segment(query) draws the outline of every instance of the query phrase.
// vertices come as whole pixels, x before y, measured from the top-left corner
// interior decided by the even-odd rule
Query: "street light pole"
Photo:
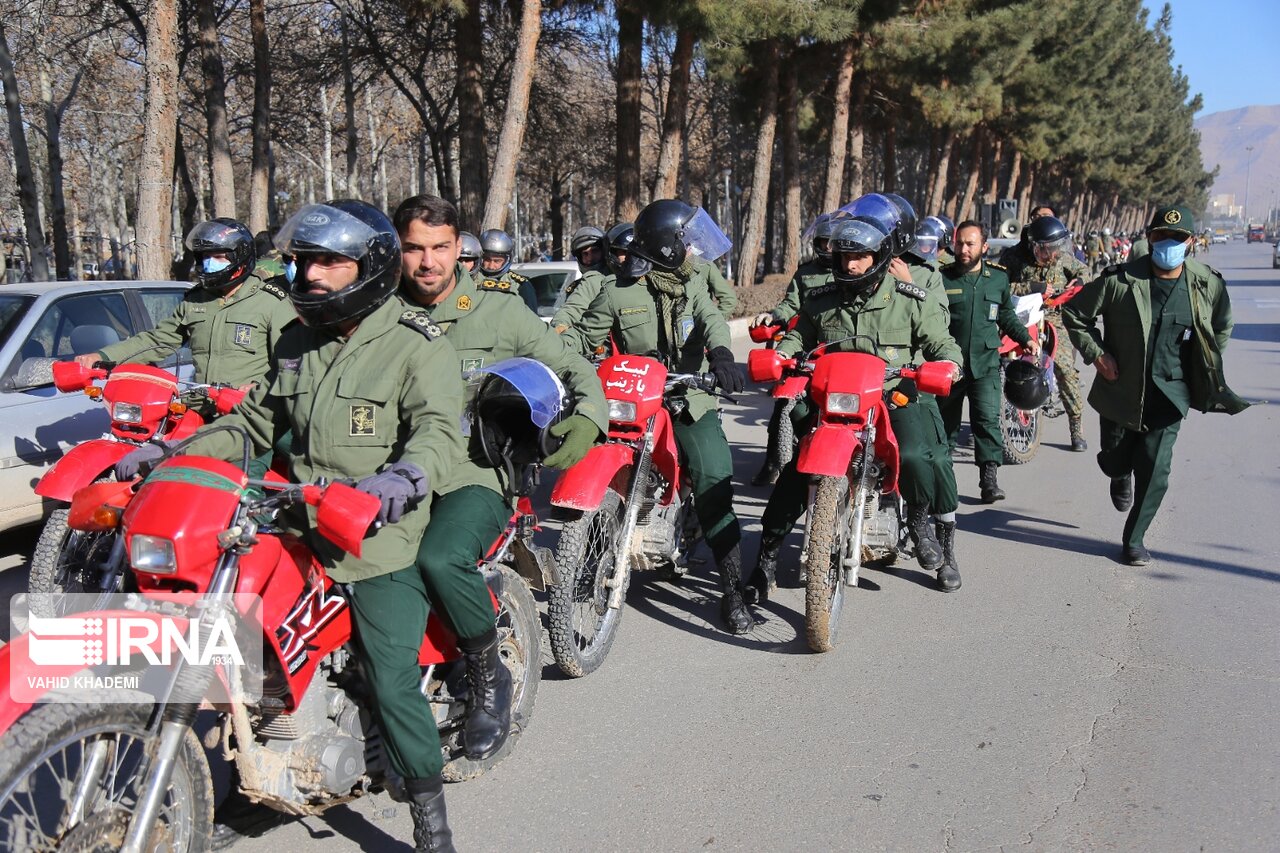
[[[1251,154],[1254,149],[1253,146],[1246,146],[1247,157],[1246,166],[1246,181],[1243,213],[1245,222],[1246,229],[1250,221],[1248,212],[1249,204],[1249,191],[1251,163]]]
[[[723,174],[725,185],[724,192],[725,218],[726,233],[733,235],[733,216],[732,201],[730,190],[731,169],[725,167]],[[726,254],[726,262],[725,279],[733,281],[733,246]]]

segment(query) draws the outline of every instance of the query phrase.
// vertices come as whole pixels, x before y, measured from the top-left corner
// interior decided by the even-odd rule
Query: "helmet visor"
[[[1040,263],[1048,263],[1067,248],[1069,238],[1065,238],[1043,242],[1035,242],[1032,247],[1036,258]]]
[[[831,249],[832,253],[844,253],[848,254],[871,253],[878,251],[889,236],[877,223],[860,219],[853,219],[842,224],[832,238]]]
[[[273,241],[277,249],[286,254],[311,253],[321,252],[341,255],[358,261],[364,258],[373,239],[377,236],[377,232],[366,223],[343,211],[325,204],[313,204],[303,208],[296,213],[283,225]]]
[[[208,221],[197,224],[186,237],[185,244],[187,248],[196,253],[224,251],[235,248],[237,244],[244,241],[244,233],[242,228],[215,221]]]
[[[716,223],[704,209],[698,208],[695,214],[683,227],[683,239],[692,254],[707,262],[712,262],[720,258],[732,247],[732,243]]]
[[[886,234],[892,234],[901,219],[901,214],[897,206],[890,199],[878,193],[872,193],[860,197],[840,208],[838,212],[850,217],[860,217],[874,221],[883,229]]]
[[[483,368],[478,372],[501,376],[519,391],[529,405],[532,421],[540,429],[545,428],[562,412],[566,395],[565,388],[558,376],[547,366],[533,359],[521,357],[516,357],[501,361],[488,367]]]

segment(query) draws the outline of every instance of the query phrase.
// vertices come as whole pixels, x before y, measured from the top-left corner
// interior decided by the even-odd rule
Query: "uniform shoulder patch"
[[[805,299],[820,297],[837,291],[837,286],[834,282],[822,285],[811,288],[805,292]]]
[[[286,300],[288,296],[284,289],[278,285],[269,281],[263,283],[261,289],[281,300]]]
[[[487,291],[503,292],[514,295],[516,292],[511,282],[486,278],[476,286]]]
[[[400,324],[404,325],[420,333],[429,340],[433,340],[443,334],[442,330],[423,312],[410,309],[403,311],[399,319]]]
[[[526,277],[519,273],[513,272],[509,272],[508,275],[511,280],[517,283],[523,283],[529,281],[528,277]]]
[[[992,261],[987,261],[986,264],[989,267],[999,270],[1003,271],[1007,271],[1007,267],[998,262]]]
[[[919,301],[924,301],[927,297],[927,291],[919,286],[898,280],[895,284],[895,288],[898,292],[910,297]]]
[[[572,294],[583,280],[584,279],[579,279],[565,286],[564,292],[566,297]]]

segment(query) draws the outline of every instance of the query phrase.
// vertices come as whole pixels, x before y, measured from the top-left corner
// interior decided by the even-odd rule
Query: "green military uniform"
[[[295,441],[290,460],[290,480],[303,483],[321,477],[361,480],[394,462],[412,462],[424,471],[432,484],[443,482],[464,453],[460,424],[464,392],[453,347],[422,312],[409,309],[393,297],[363,319],[348,340],[295,323],[284,333],[275,349],[267,382],[249,395],[241,406],[219,423],[245,427],[259,453],[291,429]],[[360,558],[346,553],[314,532],[314,509],[307,509],[305,537],[334,580],[345,583],[370,688],[375,696],[392,764],[404,778],[431,778],[442,768],[441,748],[430,708],[418,690],[417,654],[424,633],[429,605],[425,588],[413,562],[432,510],[426,500],[407,511],[397,523],[382,526],[364,540]],[[236,435],[219,431],[198,443],[193,451],[233,459],[241,450]]]
[[[1147,237],[1143,236],[1135,240],[1132,244],[1128,258],[1128,261],[1133,261],[1150,255],[1150,244]]]
[[[499,275],[495,275],[485,272],[479,263],[470,276],[478,286],[490,281],[495,285],[496,289],[509,290],[519,295],[526,306],[537,315],[538,308],[538,297],[527,277],[510,269]]]
[[[933,262],[918,260],[914,257],[903,256],[903,260],[907,263],[911,273],[913,284],[925,290],[928,295],[944,309],[948,309],[948,301],[946,293],[946,287],[938,268]]]
[[[577,323],[598,295],[606,282],[613,276],[598,268],[589,268],[583,272],[581,278],[565,287],[565,299],[552,318],[551,325],[558,333],[562,333]]]
[[[702,280],[722,315],[727,320],[731,318],[737,303],[737,297],[736,293],[716,264],[690,257],[689,262],[696,272],[696,278]]]
[[[728,327],[705,287],[698,284],[698,268],[687,263],[674,275],[652,272],[640,279],[616,279],[607,282],[579,324],[563,335],[580,353],[591,353],[611,336],[619,353],[656,354],[675,373],[705,373],[708,369],[707,350],[732,345]],[[694,495],[694,507],[707,543],[718,562],[740,543],[740,527],[733,509],[732,456],[718,416],[716,397],[697,389],[680,388],[671,393],[685,398],[686,410],[672,419],[685,473],[690,479]],[[664,293],[654,279],[678,279],[684,284]]]
[[[1020,256],[1015,264],[1007,268],[1012,294],[1017,297],[1033,292],[1033,284],[1042,283],[1047,286],[1045,297],[1061,293],[1076,279],[1082,284],[1090,280],[1091,276],[1089,268],[1064,249],[1049,266],[1040,266],[1033,261],[1025,262]],[[1062,321],[1061,307],[1045,307],[1046,318],[1053,327],[1057,338],[1057,350],[1054,357],[1054,371],[1061,400],[1071,422],[1073,438],[1077,435],[1083,408],[1083,396],[1081,391],[1079,373],[1075,363],[1076,354]]]
[[[494,614],[476,564],[504,528],[511,511],[507,488],[519,485],[505,483],[502,474],[487,463],[477,435],[472,435],[467,460],[456,465],[437,485],[431,519],[417,554],[418,566],[458,636],[473,639],[493,628]],[[534,314],[518,310],[516,294],[486,281],[478,286],[459,263],[455,271],[455,286],[443,301],[424,308],[456,351],[454,370],[466,384],[466,402],[469,407],[483,378],[480,370],[512,357],[530,357],[550,367],[561,379],[572,399],[572,413],[589,418],[603,433],[607,428],[607,408],[599,380],[590,364]]]
[[[297,316],[282,286],[274,282],[265,282],[251,274],[229,297],[196,286],[188,291],[173,314],[150,330],[104,348],[98,352],[103,360],[114,362],[137,360],[149,363],[162,361],[186,343],[191,347],[196,382],[225,384],[237,387],[263,378],[267,373],[272,352],[285,329]]]
[[[961,380],[953,384],[951,394],[940,403],[950,449],[954,451],[961,422],[963,402],[968,398],[976,461],[979,466],[988,463],[1000,464],[1003,460],[1002,439],[999,423],[1002,401],[999,349],[1002,333],[1026,347],[1030,342],[1030,336],[1013,309],[1009,281],[1004,268],[982,259],[973,271],[965,271],[955,264],[942,269],[950,311],[950,333],[963,353],[965,374]]]
[[[1217,270],[1187,259],[1178,279],[1158,279],[1149,256],[1110,267],[1065,306],[1064,323],[1086,362],[1093,363],[1105,353],[1113,356],[1119,375],[1113,383],[1096,376],[1088,400],[1101,417],[1101,448],[1097,458],[1102,471],[1113,479],[1133,477],[1133,504],[1124,526],[1123,543],[1126,547],[1144,547],[1143,539],[1167,491],[1173,446],[1182,420],[1190,409],[1238,413],[1249,405],[1230,391],[1222,377],[1222,356],[1234,328],[1226,284]],[[1098,331],[1095,318],[1103,317],[1104,331]],[[1170,209],[1158,210],[1155,225]]]
[[[960,364],[961,352],[947,332],[945,314],[923,289],[887,276],[867,294],[855,293],[837,282],[811,290],[799,313],[796,325],[779,344],[778,349],[785,357],[811,350],[821,343],[840,341],[827,352],[866,352],[883,358],[890,366],[901,367],[927,360],[945,360]],[[890,419],[900,450],[900,492],[908,504],[931,508],[937,515],[954,512],[959,501],[938,407],[932,395],[920,395],[915,403],[890,410]],[[795,458],[784,467],[762,517],[762,537],[782,539],[805,509],[808,478],[798,472]],[[896,388],[901,380],[888,383],[887,388]],[[845,341],[855,334],[865,337]]]

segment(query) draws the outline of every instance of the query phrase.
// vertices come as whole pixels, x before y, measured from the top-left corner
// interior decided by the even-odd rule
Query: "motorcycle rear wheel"
[[[116,851],[122,846],[131,816],[140,796],[138,771],[150,761],[156,742],[145,730],[152,707],[141,704],[89,704],[51,703],[35,707],[0,737],[0,766],[6,770],[0,781],[0,849],[31,851]],[[213,784],[205,753],[193,731],[187,731],[179,748],[168,791],[150,841],[154,847],[184,853],[209,850],[213,825]],[[67,801],[79,788],[87,796],[82,818],[68,828]],[[94,754],[102,759],[95,770]]]
[[[834,647],[844,600],[845,589],[842,564],[848,550],[851,519],[850,496],[847,477],[819,477],[809,523],[810,527],[806,581],[805,625],[807,642],[814,652],[826,652]]]
[[[548,609],[551,646],[557,667],[569,677],[581,677],[595,671],[603,663],[616,636],[623,610],[608,608],[610,589],[604,583],[613,573],[616,553],[628,543],[620,542],[625,518],[625,505],[619,493],[609,489],[598,508],[565,525],[555,555],[559,584],[548,587]],[[626,571],[623,581],[623,597],[630,578],[630,572]]]
[[[101,592],[104,599],[122,586],[125,572],[117,567],[106,567],[117,575],[111,589],[101,590],[102,569],[113,548],[118,531],[83,531],[70,529],[67,523],[69,509],[64,507],[53,511],[47,520],[32,556],[28,580],[29,606],[37,615],[50,617],[66,615],[68,606],[61,599],[64,594],[85,594]]]
[[[1003,441],[1003,456],[1005,464],[1024,464],[1032,459],[1038,452],[1041,442],[1041,424],[1040,411],[1024,412],[1016,408],[1006,400],[1002,404],[1000,424]]]

